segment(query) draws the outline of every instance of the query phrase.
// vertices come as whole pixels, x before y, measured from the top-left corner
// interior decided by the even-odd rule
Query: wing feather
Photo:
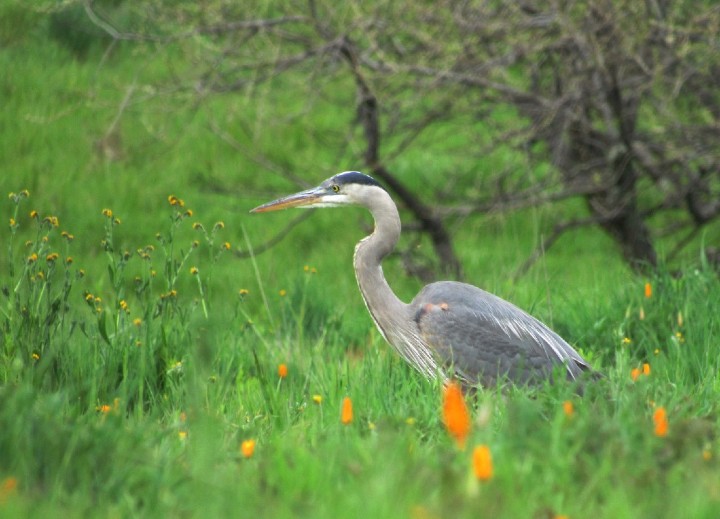
[[[442,363],[451,365],[460,376],[474,383],[493,385],[498,378],[506,376],[515,382],[526,383],[549,378],[554,370],[564,365],[568,378],[574,379],[589,367],[586,362],[567,342],[541,322],[507,301],[471,285],[454,282],[441,282],[429,285],[422,290],[411,304],[420,335],[425,343],[439,356]]]

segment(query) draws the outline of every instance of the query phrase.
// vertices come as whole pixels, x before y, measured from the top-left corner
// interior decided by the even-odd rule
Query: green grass
[[[5,517],[509,517],[717,517],[720,510],[719,375],[720,281],[709,265],[688,261],[677,276],[664,269],[644,280],[630,275],[604,234],[580,230],[561,242],[524,277],[513,283],[513,274],[557,216],[550,208],[464,221],[453,230],[468,280],[513,301],[549,323],[579,349],[606,375],[580,398],[564,385],[534,390],[487,390],[471,399],[474,423],[467,451],[458,450],[441,423],[441,387],[420,377],[397,357],[374,329],[350,272],[353,246],[371,221],[361,210],[317,211],[274,249],[252,260],[238,260],[231,251],[258,245],[288,222],[292,213],[250,217],[246,210],[293,186],[260,176],[253,160],[224,145],[208,128],[213,118],[245,116],[261,129],[251,146],[267,150],[278,137],[288,142],[286,161],[311,183],[331,174],[338,157],[302,133],[338,125],[329,107],[320,106],[315,119],[273,124],[269,100],[262,113],[254,113],[243,98],[217,98],[200,107],[148,103],[134,108],[122,120],[124,159],[115,163],[97,155],[94,144],[107,128],[124,94],[124,80],[139,72],[132,55],[120,51],[100,73],[94,61],[77,62],[53,42],[31,40],[0,53],[0,66],[15,73],[0,77],[0,88],[7,98],[0,121],[0,145],[8,173],[0,178],[0,213],[17,224],[0,229],[0,516]],[[490,446],[496,474],[489,482],[477,482],[471,472],[470,455],[477,443]],[[419,290],[419,281],[404,278],[399,258],[391,256],[383,267],[394,288],[407,301]],[[668,409],[669,435],[655,436],[652,416],[657,405]],[[340,424],[340,404],[349,395],[356,411],[351,425]],[[409,177],[427,156],[423,152],[405,158],[399,169]],[[239,446],[247,438],[257,441],[253,456],[245,460]],[[652,372],[632,383],[630,372],[648,362]],[[150,76],[164,73],[160,59],[139,71]],[[184,208],[167,203],[171,193],[185,200]],[[574,416],[565,416],[562,403],[573,401]],[[285,380],[276,375],[281,362],[290,368]],[[646,281],[653,286],[652,298],[643,296]],[[282,98],[283,92],[272,90],[266,99]],[[5,197],[27,188],[30,196]],[[559,209],[570,214],[578,209],[569,204]]]

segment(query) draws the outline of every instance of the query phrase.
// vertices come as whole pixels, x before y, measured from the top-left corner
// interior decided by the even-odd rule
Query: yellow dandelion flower
[[[169,195],[168,198],[168,202],[171,206],[184,207],[184,204],[185,205],[183,200],[173,195]]]
[[[345,425],[349,425],[353,419],[353,408],[351,398],[346,396],[342,401],[341,412],[341,423]]]
[[[631,338],[625,337],[622,339],[622,343],[626,345],[631,344],[632,342]]]
[[[111,209],[105,208],[104,210],[103,208],[101,214],[106,217],[108,218],[112,218],[113,217],[113,213]]]
[[[219,221],[214,224],[214,229],[218,229],[220,230],[224,229],[225,225],[223,221]]]
[[[241,444],[241,450],[240,448],[242,454],[245,458],[249,458],[253,456],[254,451],[256,442],[252,439],[247,439],[249,440],[244,440]]]
[[[452,381],[445,386],[443,390],[443,421],[449,434],[454,437],[459,448],[463,449],[471,428],[471,421],[469,412],[461,389],[458,383]]]
[[[279,292],[280,297],[285,297],[287,295],[287,291],[285,289],[281,289]]]
[[[38,361],[40,359],[40,355],[37,353],[33,352],[31,356],[33,360]]]
[[[196,222],[192,224],[193,231],[194,230],[202,230],[203,228],[202,224],[198,222]]]
[[[185,216],[188,217],[192,217],[193,215],[193,211],[191,209],[187,209],[185,212]]]
[[[307,265],[306,264],[303,268],[304,272],[308,272],[310,271],[310,267]]]
[[[15,219],[11,217],[9,220],[9,225],[11,228],[17,226],[16,221]]]
[[[197,267],[194,266],[190,268],[190,273],[193,275],[197,275],[199,271]]]
[[[59,258],[59,254],[55,252],[51,253],[46,256],[46,262],[50,263],[54,262]]]
[[[493,465],[491,451],[487,445],[480,445],[475,447],[472,458],[474,474],[479,481],[489,481],[493,476]]]
[[[230,242],[226,242],[228,241],[224,242],[222,246],[224,250],[229,250],[231,249],[231,245]]]
[[[38,257],[36,253],[32,253],[29,257],[28,255],[27,262],[30,264],[34,263],[37,261]]]
[[[66,257],[65,261],[68,265],[73,263],[73,258],[71,256],[67,256],[69,257]]]
[[[704,449],[702,453],[702,456],[705,461],[708,461],[712,459],[712,453],[710,449]]]
[[[29,217],[32,219],[37,219],[39,218],[39,214],[36,210],[32,210],[31,212],[30,210]]]
[[[100,405],[102,406],[97,407],[97,410],[104,414],[106,414],[110,412],[112,408],[111,407],[111,406],[107,404]]]
[[[408,417],[407,419],[406,417],[405,423],[410,426],[412,426],[416,424],[416,419],[413,417]]]
[[[317,394],[316,394],[312,396],[312,399],[314,403],[320,405],[322,402],[323,398],[321,395]]]
[[[248,295],[249,294],[249,290],[243,288],[239,290],[239,295],[242,297],[244,297]]]
[[[142,319],[140,318],[136,318],[133,320],[133,324],[137,327],[140,327],[142,324]]]
[[[188,435],[187,431],[181,430],[179,431],[178,432],[178,436],[180,440],[186,440]]]
[[[668,431],[668,424],[667,415],[666,411],[664,407],[657,407],[653,414],[654,430],[654,434],[659,437],[663,437],[667,435]]]

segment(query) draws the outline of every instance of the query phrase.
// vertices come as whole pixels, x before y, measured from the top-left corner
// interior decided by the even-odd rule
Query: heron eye
[[[336,185],[332,185],[331,189],[336,193],[340,191],[340,189],[339,185],[335,184]]]

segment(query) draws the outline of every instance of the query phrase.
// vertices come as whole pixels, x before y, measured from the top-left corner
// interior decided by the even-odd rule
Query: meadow
[[[270,109],[287,91],[267,89],[262,109],[237,95],[204,101],[133,103],[118,120],[119,141],[109,132],[133,76],[140,91],[146,78],[165,73],[161,64],[138,67],[133,53],[122,49],[107,63],[99,55],[78,61],[63,46],[30,33],[0,50],[2,117],[0,121],[2,252],[0,259],[0,517],[407,517],[415,519],[461,517],[698,517],[720,517],[719,376],[720,280],[697,250],[649,275],[630,273],[609,240],[596,230],[575,231],[517,281],[512,275],[559,212],[580,210],[577,204],[469,219],[452,227],[467,280],[503,296],[550,324],[606,375],[580,396],[564,384],[534,389],[493,388],[467,398],[472,426],[462,448],[443,424],[443,388],[407,367],[382,339],[365,310],[351,268],[353,245],[372,224],[363,210],[316,211],[270,250],[256,256],[251,251],[284,227],[295,214],[249,215],[247,210],[295,188],[266,172],[251,155],[226,144],[212,129],[216,122],[246,117],[261,130],[243,145],[287,161],[310,185],[352,165],[352,155],[303,139],[308,127],[318,134],[333,123],[331,109],[276,122]],[[422,284],[404,275],[400,258],[390,257],[383,269],[400,297],[408,301]],[[428,158],[420,150],[397,167],[408,178]],[[473,456],[479,446],[492,457],[492,472],[474,467]],[[352,417],[342,406],[352,401]]]

